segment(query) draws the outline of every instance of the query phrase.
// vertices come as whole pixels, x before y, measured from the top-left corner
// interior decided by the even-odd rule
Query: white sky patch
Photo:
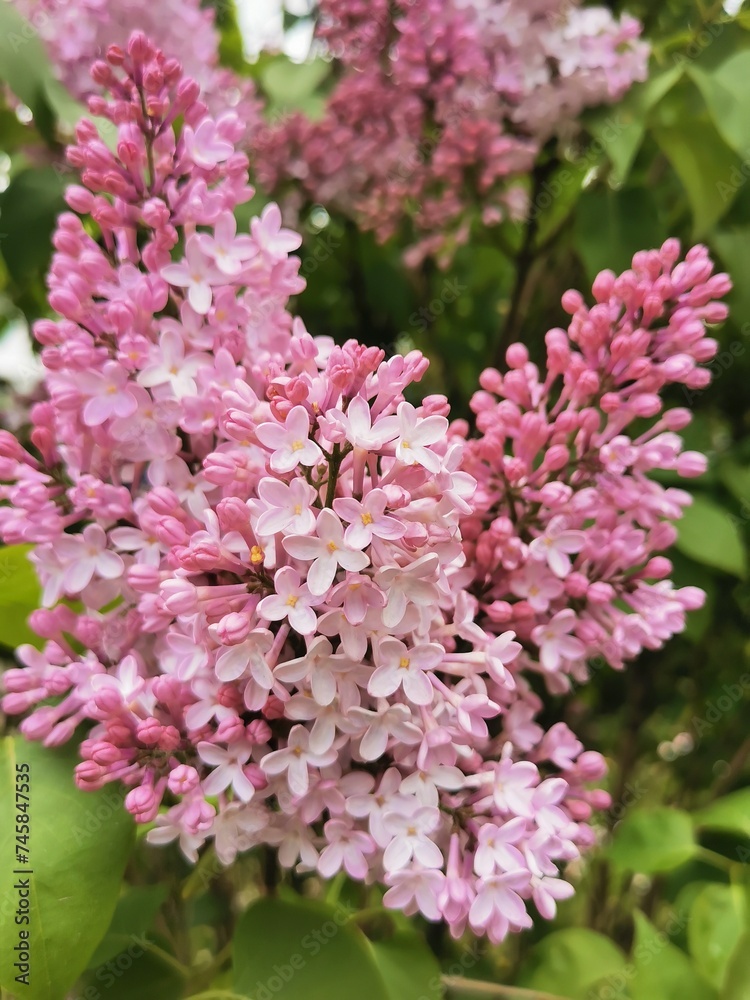
[[[300,62],[308,57],[312,41],[313,23],[311,19],[300,20],[294,27],[285,33],[283,28],[284,10],[303,19],[314,9],[314,0],[263,0],[236,0],[238,24],[244,40],[246,57],[253,61],[263,49],[281,51],[294,61]]]
[[[44,370],[39,358],[33,354],[28,328],[23,321],[14,321],[7,326],[0,336],[0,377],[10,383],[21,392],[28,392],[41,380]]]

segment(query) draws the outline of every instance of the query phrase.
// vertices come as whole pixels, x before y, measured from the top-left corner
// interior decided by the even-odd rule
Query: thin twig
[[[499,1000],[567,1000],[564,997],[530,989],[498,984],[456,976],[444,976],[442,980],[448,994],[452,992],[471,995]]]

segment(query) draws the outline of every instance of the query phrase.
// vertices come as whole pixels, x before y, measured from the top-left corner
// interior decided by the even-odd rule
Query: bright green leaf
[[[671,127],[660,127],[653,130],[655,138],[681,181],[692,207],[695,236],[701,238],[719,221],[729,208],[736,192],[731,183],[732,172],[739,167],[739,158],[723,141],[712,124],[699,120],[689,120],[683,125]]]
[[[631,1000],[716,1000],[717,995],[692,964],[687,955],[672,943],[666,933],[658,931],[639,910],[634,913],[636,929],[633,953],[635,968],[629,987]]]
[[[750,273],[750,227],[744,226],[716,232],[711,237],[712,244],[719,253],[726,268],[734,275],[745,275]],[[735,280],[728,298],[728,304],[730,308],[730,316],[737,326],[742,328],[743,338],[725,346],[722,352],[728,350],[731,357],[742,357],[747,354],[748,344],[747,334],[750,330],[750,317],[750,282],[743,280]],[[750,494],[746,493],[741,499],[749,498]]]
[[[620,949],[605,936],[586,928],[567,928],[548,935],[533,949],[527,966],[522,973],[519,984],[528,989],[534,989],[568,997],[574,1000],[593,1000],[601,994],[596,989],[597,983],[602,986],[601,995],[606,995],[607,984],[613,983],[621,978],[626,964],[626,958]]]
[[[74,995],[75,1000],[85,1000],[89,997],[110,1000],[177,1000],[184,996],[185,980],[179,969],[164,957],[149,951],[149,940],[143,937],[133,938],[128,948],[104,962],[97,969],[89,969],[80,980]]]
[[[40,605],[40,589],[34,568],[27,558],[27,554],[34,547],[27,545],[17,545],[0,548],[0,645],[12,648],[24,643],[38,643],[39,639],[31,630],[27,623],[28,615]]]
[[[309,1000],[314,996],[330,1000],[392,1000],[379,969],[371,945],[360,929],[349,921],[347,911],[304,900],[290,901],[266,898],[253,904],[239,919],[234,938],[234,989],[256,1000],[267,1000],[280,994],[287,1000]]]
[[[73,784],[74,748],[54,752],[18,737],[6,737],[0,744],[0,800],[6,805],[0,813],[0,900],[17,900],[16,868],[31,867],[28,928],[33,971],[29,987],[16,984],[12,944],[17,943],[20,927],[14,923],[16,907],[0,907],[0,983],[20,1000],[61,1000],[83,970],[109,924],[117,901],[121,880],[133,841],[133,821],[123,807],[121,795],[112,788],[95,793],[81,792]],[[14,801],[17,768],[26,764],[30,767],[28,867],[17,862],[16,811],[7,806]]]
[[[741,503],[745,502],[750,506],[750,466],[742,466],[730,460],[725,460],[718,467],[718,475],[722,482]]]
[[[619,272],[630,267],[633,255],[639,250],[660,245],[664,236],[659,224],[656,204],[650,191],[640,188],[625,189],[617,191],[605,188],[586,190],[578,202],[575,224],[575,244],[591,281],[605,266]]]
[[[710,72],[695,65],[688,66],[687,72],[701,91],[714,123],[725,142],[745,158],[750,148],[750,108],[747,101],[747,83],[750,78],[750,50],[738,51]]]
[[[129,887],[125,893],[119,898],[109,927],[89,962],[89,968],[95,969],[120,953],[126,951],[136,939],[142,937],[152,924],[167,895],[167,887],[163,885]]]
[[[650,874],[670,871],[690,859],[695,853],[697,847],[693,832],[693,825],[690,815],[679,810],[663,807],[651,809],[639,809],[629,814],[615,828],[613,841],[608,850],[608,856],[619,870]]]
[[[705,887],[696,898],[691,908],[688,929],[688,940],[690,952],[696,965],[710,983],[718,989],[722,986],[730,957],[743,931],[744,921],[744,896],[737,887],[716,883]]]
[[[7,2],[0,4],[0,77],[6,81],[11,89],[35,114],[43,97],[45,83],[52,75],[49,66],[47,55],[36,28],[21,17],[12,4]]]
[[[424,1000],[440,1000],[444,995],[441,983],[440,968],[434,956],[420,935],[413,933],[400,933],[385,941],[378,941],[371,944],[379,971],[386,985],[389,1000],[403,1000],[409,998]]]
[[[613,165],[613,176],[616,183],[623,183],[626,178],[645,135],[648,113],[672,88],[683,74],[682,66],[676,65],[662,71],[656,71],[643,83],[634,85],[621,103],[614,108],[607,108],[598,112],[588,128],[599,141]]]
[[[727,970],[726,977],[721,995],[721,1000],[750,1000],[750,932],[746,932],[738,942],[730,959]]]
[[[750,788],[746,788],[731,793],[716,800],[694,814],[694,821],[698,827],[703,828],[720,830],[745,836],[750,836]]]
[[[742,539],[734,517],[714,501],[701,495],[695,495],[691,506],[685,509],[683,517],[677,524],[678,534],[676,545],[679,550],[696,561],[742,578],[746,573],[745,551]]]
[[[65,207],[63,196],[64,183],[62,175],[52,168],[24,170],[13,177],[8,187],[0,196],[0,229],[2,233],[2,254],[11,275],[19,285],[29,278],[46,270],[52,252],[51,237],[58,215]]]

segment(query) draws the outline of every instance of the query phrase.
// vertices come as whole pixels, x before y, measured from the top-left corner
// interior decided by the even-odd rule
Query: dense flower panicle
[[[677,538],[673,523],[692,498],[684,490],[655,482],[648,474],[658,470],[680,478],[700,475],[707,465],[704,455],[684,450],[680,432],[692,419],[689,410],[677,407],[666,410],[660,394],[668,385],[703,388],[711,378],[704,365],[716,354],[717,342],[706,336],[706,325],[722,322],[728,311],[719,300],[732,287],[726,274],[715,274],[705,247],[695,246],[681,262],[679,243],[669,239],[660,250],[635,254],[632,269],[619,276],[604,270],[593,285],[594,305],[587,308],[579,292],[567,291],[562,304],[572,318],[568,330],[553,329],[546,335],[547,372],[539,372],[520,343],[507,350],[508,373],[486,370],[472,402],[479,437],[467,443],[462,466],[479,482],[471,514],[461,522],[469,564],[475,569],[482,626],[492,631],[514,630],[525,646],[513,667],[542,672],[550,689],[558,692],[587,677],[588,662],[595,658],[618,669],[645,649],[656,649],[685,627],[685,612],[701,605],[704,595],[694,587],[675,588],[668,579],[672,563],[660,554]]]
[[[635,80],[645,79],[649,46],[639,40],[640,24],[628,15],[617,21],[605,7],[581,7],[569,0],[401,0],[394,4],[357,0],[319,0],[318,36],[341,68],[321,121],[312,121],[298,113],[264,131],[254,162],[260,183],[278,191],[285,180],[293,181],[291,198],[299,200],[299,186],[314,200],[341,210],[385,241],[406,223],[417,241],[406,257],[413,264],[429,253],[448,258],[456,244],[466,241],[474,216],[485,226],[525,215],[526,193],[518,178],[530,169],[549,136],[573,131],[580,112],[586,107],[618,100]]]
[[[251,196],[236,113],[210,116],[194,82],[139,33],[93,68],[113,99],[92,98],[90,108],[118,126],[114,153],[84,121],[68,156],[83,182],[67,190],[71,212],[60,216],[50,277],[50,303],[62,318],[38,322],[47,398],[33,407],[29,450],[8,433],[0,434],[0,532],[6,543],[32,543],[45,606],[30,619],[46,646],[18,650],[23,667],[5,672],[3,711],[25,715],[21,732],[54,747],[89,723],[76,780],[85,789],[120,780],[128,789],[126,805],[156,844],[177,840],[189,859],[211,838],[223,863],[259,843],[275,846],[282,866],[383,883],[386,904],[499,939],[530,925],[529,904],[547,919],[572,891],[559,869],[592,842],[591,812],[608,804],[606,793],[587,787],[604,776],[604,763],[561,722],[544,731],[531,678],[541,668],[557,690],[611,637],[621,659],[679,629],[684,608],[697,599],[661,584],[669,565],[648,555],[668,543],[685,497],[645,479],[651,467],[696,471],[700,460],[679,453],[680,410],[632,442],[622,433],[633,418],[657,415],[660,390],[671,381],[700,385],[713,347],[703,329],[724,316],[714,299],[728,287],[698,247],[679,265],[674,244],[637,258],[633,273],[597,278],[593,309],[568,292],[571,328],[549,333],[549,373],[543,383],[518,344],[509,352],[509,374],[487,373],[475,406],[481,438],[469,442],[443,396],[429,396],[417,407],[403,397],[428,367],[420,352],[386,359],[380,349],[313,336],[287,311],[288,297],[303,288],[293,251],[301,243],[271,204],[239,234],[233,210]],[[613,602],[625,592],[638,622],[623,621]]]
[[[215,12],[211,6],[203,6],[199,0],[76,0],[12,0],[13,4],[38,32],[49,52],[54,68],[68,89],[78,98],[84,99],[98,90],[92,83],[90,69],[93,61],[103,57],[110,44],[125,45],[135,25],[163,49],[167,55],[179,59],[186,73],[198,82],[209,109],[216,114],[231,107],[245,126],[245,137],[250,137],[261,122],[262,104],[251,81],[219,65],[219,33],[215,24]]]

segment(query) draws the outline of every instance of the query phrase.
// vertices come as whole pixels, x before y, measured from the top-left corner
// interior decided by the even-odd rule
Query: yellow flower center
[[[364,512],[361,516],[362,524],[367,525],[373,523],[373,519],[372,515],[368,512]]]
[[[256,545],[252,547],[250,557],[252,564],[256,565],[262,562],[264,558],[264,554],[263,549],[259,546]]]
[[[410,658],[402,657],[399,662],[399,669],[408,669],[410,664]]]
[[[298,601],[298,597],[295,595],[290,595],[286,601],[286,605],[294,608]]]
[[[296,452],[304,448],[304,442],[297,440],[292,443],[292,451]]]

